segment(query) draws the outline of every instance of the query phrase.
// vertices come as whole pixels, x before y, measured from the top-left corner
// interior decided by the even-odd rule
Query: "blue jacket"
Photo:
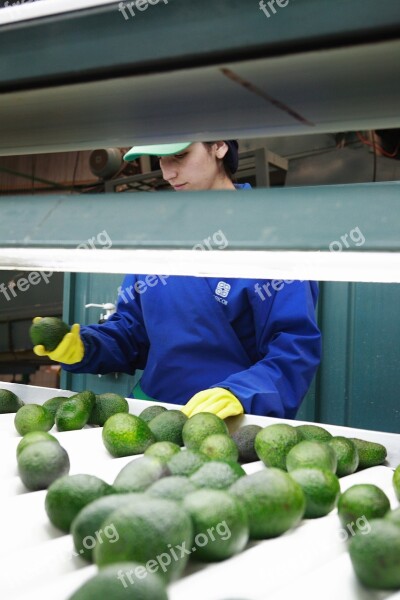
[[[75,365],[63,365],[64,369],[74,372],[100,373],[121,372],[133,374],[137,368],[144,370],[140,387],[148,395],[160,401],[183,405],[196,393],[207,388],[222,387],[230,390],[241,402],[246,413],[287,418],[294,418],[301,402],[308,389],[320,361],[321,345],[320,333],[315,321],[315,309],[318,293],[316,282],[240,279],[201,278],[181,276],[127,275],[120,289],[116,313],[103,324],[82,326],[81,334],[85,348],[84,360]]]

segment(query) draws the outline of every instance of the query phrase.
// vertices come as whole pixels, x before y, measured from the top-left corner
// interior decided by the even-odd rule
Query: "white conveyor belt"
[[[346,539],[352,533],[341,528],[336,509],[327,516],[314,520],[303,520],[298,527],[289,531],[279,538],[250,543],[242,553],[220,563],[208,564],[190,563],[182,578],[168,586],[169,600],[224,600],[228,598],[240,598],[244,600],[286,600],[306,597],[310,600],[385,600],[400,600],[400,593],[365,590],[356,580],[346,548]],[[6,518],[2,523],[0,598],[16,600],[67,600],[72,593],[97,571],[96,567],[85,562],[79,555],[75,556],[71,535],[64,535],[50,524],[44,509],[46,490],[29,493],[18,477],[15,450],[20,439],[14,427],[14,415],[0,415],[0,448],[2,459],[0,463],[0,505]],[[51,431],[67,451],[71,462],[71,474],[86,473],[97,475],[111,484],[122,467],[137,457],[112,458],[105,449],[101,437],[101,428],[87,427],[79,431],[63,432]],[[387,465],[361,471],[340,480],[342,492],[355,483],[375,483],[388,495],[393,509],[398,505],[392,486],[393,469],[400,463],[400,435],[328,425],[324,425],[332,434],[363,438],[382,443],[389,449]],[[74,392],[0,382],[0,388],[12,389],[26,403],[43,403],[46,399],[58,395],[69,396]],[[247,415],[230,419],[229,426],[231,431],[244,424],[256,423],[263,426],[283,420]],[[132,414],[139,414],[150,402],[128,399]],[[265,468],[260,461],[244,466],[249,473]]]

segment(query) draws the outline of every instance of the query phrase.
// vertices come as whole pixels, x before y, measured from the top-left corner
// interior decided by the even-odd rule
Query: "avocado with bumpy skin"
[[[343,436],[334,436],[327,442],[333,449],[337,458],[337,466],[336,473],[338,477],[349,475],[355,472],[359,463],[359,457],[357,448],[353,441]]]
[[[39,345],[43,345],[46,351],[50,352],[54,351],[61,342],[66,334],[70,332],[70,327],[60,319],[52,317],[44,317],[31,325],[29,332],[30,338],[34,346]]]
[[[308,440],[323,441],[328,441],[332,438],[332,434],[322,427],[312,424],[304,424],[296,427],[298,431],[300,431],[304,439]]]
[[[350,541],[349,548],[349,552],[352,564],[358,579],[368,588],[387,590],[387,589],[394,590],[400,589],[400,541],[399,528],[396,524],[384,519],[374,519],[369,522],[370,529],[367,535],[357,532]]]
[[[57,479],[60,477],[68,474],[70,467],[69,457],[66,451],[57,443],[50,441],[40,441],[30,444],[23,449],[18,458],[18,471],[22,481],[29,490],[34,491],[45,489]]]
[[[69,596],[68,600],[92,600],[102,598],[107,598],[113,600],[127,600],[133,597],[139,600],[168,600],[165,583],[158,573],[150,571],[145,572],[145,577],[143,577],[144,565],[137,562],[130,561],[128,562],[124,561],[103,568],[74,592],[72,596]],[[133,590],[135,595],[130,595]]]
[[[359,461],[358,470],[368,468],[382,464],[385,460],[387,456],[387,449],[381,444],[375,442],[371,442],[364,440],[356,438],[349,438],[356,446],[358,451]]]
[[[228,492],[236,497],[243,504],[248,516],[251,539],[264,539],[276,537],[298,524],[304,515],[306,507],[306,500],[301,486],[284,471],[276,468],[268,468],[240,478],[229,488]]]
[[[129,404],[125,398],[115,393],[104,393],[96,396],[94,405],[90,413],[88,424],[103,426],[109,417],[119,413],[129,413]]]
[[[150,421],[148,425],[154,436],[157,442],[167,441],[175,444],[179,446],[183,446],[182,431],[184,426],[188,419],[182,411],[178,410],[169,410],[159,414]]]
[[[68,431],[81,429],[85,426],[89,419],[90,411],[82,399],[78,397],[73,397],[75,398],[68,399],[60,405],[56,412],[55,421],[58,431]]]
[[[337,464],[337,459],[336,454],[332,447],[327,443],[310,440],[303,440],[292,448],[288,453],[286,459],[286,467],[289,472],[299,468],[319,468],[331,470],[334,474],[336,472]]]
[[[24,407],[24,402],[15,394],[9,390],[5,389],[0,389],[0,414],[12,413],[16,413],[23,405]]]
[[[390,501],[384,492],[378,486],[371,484],[356,484],[349,488],[339,497],[338,506],[338,515],[343,527],[347,527],[348,524],[356,522],[359,518],[363,517],[368,520],[379,518],[383,518],[390,509]]]
[[[296,427],[287,424],[279,423],[264,427],[256,436],[254,444],[257,455],[267,467],[271,467],[278,468],[283,470],[287,470],[286,460],[287,456],[292,448],[299,444],[303,439],[302,435]]]
[[[236,431],[231,436],[237,446],[239,454],[238,462],[245,463],[258,461],[259,459],[254,446],[256,436],[262,429],[262,427],[258,425],[246,425],[241,427]]]

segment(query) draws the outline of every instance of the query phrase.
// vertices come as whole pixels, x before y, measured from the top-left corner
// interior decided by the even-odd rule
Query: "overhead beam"
[[[237,0],[165,0],[153,1],[140,11],[132,2],[133,17],[129,10],[122,11],[118,2],[96,4],[89,0],[64,0],[61,14],[56,2],[44,0],[37,3],[18,5],[0,11],[0,87],[2,91],[99,79],[203,65],[268,56],[275,56],[363,43],[370,43],[398,37],[400,18],[397,0],[386,0],[377,7],[376,0],[303,0],[299,1],[289,0],[280,8],[276,2],[269,18],[260,8],[258,0],[251,3]]]
[[[347,251],[400,251],[400,182],[284,188],[262,188],[232,191],[129,193],[89,195],[44,195],[3,197],[1,201],[0,242],[2,247],[49,248],[80,248],[144,249],[192,249],[195,245],[233,250],[315,250],[338,251],[340,245]]]
[[[212,139],[244,139],[399,127],[400,83],[398,68],[400,61],[400,40],[379,43],[305,52],[202,66],[163,71],[160,66],[156,73],[118,75],[117,69],[107,79],[52,85],[52,80],[45,77],[45,87],[17,90],[0,93],[0,155],[31,154],[92,149],[104,147],[128,147],[132,145],[182,141],[208,141]],[[0,51],[0,74],[8,68],[9,49],[5,48]],[[24,62],[34,65],[31,49],[23,51]],[[47,56],[51,63],[54,50],[49,49]],[[67,64],[75,63],[70,52]],[[0,29],[0,46],[4,36]]]
[[[73,272],[122,273],[128,272],[179,275],[281,279],[314,279],[318,280],[400,282],[400,181],[378,184],[362,184],[300,188],[278,188],[228,192],[103,194],[96,196],[28,196],[3,199],[0,226],[0,269]]]

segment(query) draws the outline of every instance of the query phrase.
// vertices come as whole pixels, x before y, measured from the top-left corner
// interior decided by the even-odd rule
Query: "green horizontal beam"
[[[373,44],[351,45],[347,47],[264,58],[189,69],[129,76],[104,80],[54,87],[17,91],[0,95],[0,155],[7,156],[82,150],[184,141],[202,141],[231,138],[243,139],[360,130],[394,128],[400,127],[400,79],[397,74],[400,61],[400,39]],[[352,85],[348,85],[350,72]]]
[[[149,7],[144,11],[136,10],[133,18],[127,10],[128,20],[118,8],[119,2],[35,19],[23,20],[23,10],[16,14],[16,22],[2,25],[0,16],[0,90],[8,91],[46,85],[77,82],[166,70],[299,52],[375,41],[398,37],[400,18],[398,0],[382,0],[378,5],[376,0],[296,0],[275,0],[274,11],[270,7],[268,16],[259,8],[259,0],[160,0],[158,4]]]
[[[0,247],[42,248],[53,247],[67,248],[88,247],[123,249],[190,249],[197,244],[216,249],[227,241],[230,250],[339,250],[339,245],[350,251],[400,251],[400,182],[287,188],[257,189],[233,192],[157,193],[127,193],[81,196],[73,195],[18,196],[0,199]]]

